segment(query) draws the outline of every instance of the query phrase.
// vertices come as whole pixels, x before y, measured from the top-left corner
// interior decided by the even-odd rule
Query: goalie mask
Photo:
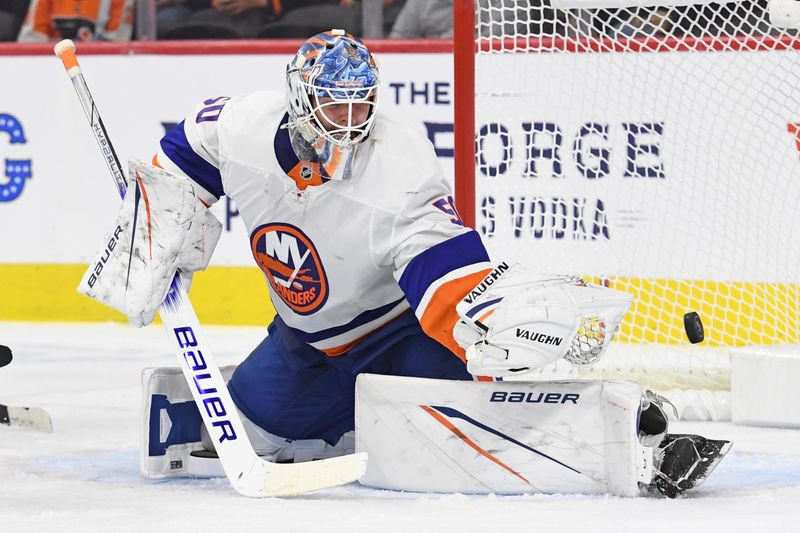
[[[318,165],[322,178],[335,179],[348,179],[358,174],[358,163],[365,161],[372,144],[367,140],[374,123],[378,81],[378,71],[374,58],[361,41],[342,30],[332,30],[312,36],[303,44],[287,67],[287,108],[289,116],[288,126],[292,145],[299,159]]]

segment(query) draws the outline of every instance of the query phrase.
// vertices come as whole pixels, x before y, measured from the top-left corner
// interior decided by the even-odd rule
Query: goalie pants
[[[229,383],[229,390],[238,408],[251,421],[268,432],[289,439],[322,439],[333,446],[344,433],[354,429],[355,376],[363,372],[388,375],[464,380],[472,380],[463,362],[449,350],[424,333],[414,313],[407,312],[363,339],[344,355],[331,357],[301,341],[277,315],[268,328],[268,335],[235,371]]]

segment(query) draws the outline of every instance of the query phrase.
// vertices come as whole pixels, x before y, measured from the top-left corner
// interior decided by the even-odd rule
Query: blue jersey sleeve
[[[199,105],[161,139],[159,149],[154,159],[154,164],[170,172],[185,176],[196,182],[202,189],[200,199],[209,204],[216,202],[225,193],[224,186],[219,169],[219,141],[220,123],[224,116],[223,112],[230,98],[226,97],[218,97],[205,100]]]
[[[194,150],[187,137],[185,127],[185,121],[181,121],[178,125],[165,135],[160,142],[160,146],[162,153],[185,174],[200,185],[217,199],[224,195],[224,191],[220,172],[217,167],[202,157]]]

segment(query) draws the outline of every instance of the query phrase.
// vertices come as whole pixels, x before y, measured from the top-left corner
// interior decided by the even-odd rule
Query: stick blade
[[[296,495],[350,483],[358,480],[366,471],[367,453],[356,453],[339,457],[300,463],[279,464],[260,460],[258,471],[264,482],[258,485],[248,482],[244,479],[240,479],[241,483],[233,482],[237,491],[244,495],[252,497],[271,497]]]
[[[49,416],[43,409],[37,408],[7,406],[7,417],[3,417],[3,422],[11,426],[17,426],[43,432],[51,433],[53,429],[51,420]]]

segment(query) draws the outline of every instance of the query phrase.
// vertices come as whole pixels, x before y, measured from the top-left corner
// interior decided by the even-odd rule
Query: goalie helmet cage
[[[656,390],[691,389],[714,392],[730,389],[729,355],[731,347],[798,342],[800,297],[797,284],[800,256],[795,236],[800,192],[800,42],[797,31],[774,26],[766,2],[711,3],[641,7],[619,0],[455,0],[455,200],[466,223],[480,231],[493,259],[516,259],[542,271],[572,274],[633,293],[636,299],[609,352],[598,366],[578,371],[562,362],[542,371],[542,377],[632,378]],[[683,329],[683,315],[691,310],[701,314],[707,335],[703,344],[690,345]]]

